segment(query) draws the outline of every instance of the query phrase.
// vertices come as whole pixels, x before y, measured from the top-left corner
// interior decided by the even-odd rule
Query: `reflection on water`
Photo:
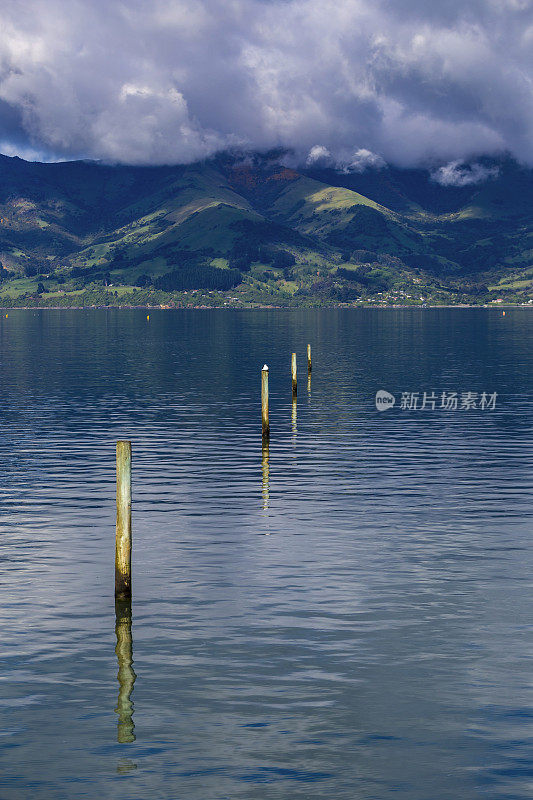
[[[311,394],[311,372],[309,372],[307,380],[307,388],[308,396],[312,395]]]
[[[262,506],[263,510],[268,510],[269,500],[269,445],[268,441],[263,441],[262,448]]]
[[[296,442],[297,426],[297,400],[294,396],[292,401],[291,422],[291,426],[293,435],[292,440],[293,444],[297,443]]]
[[[131,600],[124,600],[116,599],[115,604],[115,612],[116,622],[115,626],[116,640],[116,646],[115,650],[118,661],[118,673],[117,677],[119,685],[118,701],[115,711],[118,715],[117,732],[117,741],[122,744],[134,742],[136,738],[134,731],[133,713],[134,707],[131,697],[136,677],[133,667],[132,618]]]
[[[133,762],[131,759],[121,758],[117,764],[117,773],[122,775],[130,773],[137,769],[138,767],[137,763]]]

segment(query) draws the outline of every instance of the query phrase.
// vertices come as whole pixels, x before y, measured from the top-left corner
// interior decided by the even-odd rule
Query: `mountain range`
[[[65,305],[162,304],[307,306],[364,303],[452,303],[529,302],[533,297],[533,171],[508,158],[479,160],[475,169],[465,167],[446,182],[433,169],[401,169],[385,166],[359,172],[340,170],[329,164],[291,165],[290,154],[281,151],[259,154],[222,154],[208,161],[184,166],[134,167],[87,162],[35,163],[0,155],[0,305]]]

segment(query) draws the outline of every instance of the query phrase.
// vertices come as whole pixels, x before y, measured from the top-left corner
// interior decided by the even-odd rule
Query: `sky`
[[[388,163],[403,167],[436,164],[443,182],[484,176],[462,168],[481,156],[509,153],[522,162],[533,166],[533,0],[251,0],[12,0],[0,0],[0,152],[32,159],[92,158],[112,163],[148,164],[189,163],[226,149],[263,150],[277,147],[290,148],[301,162],[327,160],[343,168],[360,170]]]

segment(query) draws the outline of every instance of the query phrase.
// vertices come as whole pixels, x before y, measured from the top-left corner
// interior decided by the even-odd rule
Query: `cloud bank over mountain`
[[[442,179],[458,182],[457,163],[505,151],[533,166],[533,2],[526,0],[443,0],[437,4],[419,0],[150,0],[25,0],[0,0],[0,150],[29,157],[60,158],[90,157],[107,161],[143,164],[190,162],[227,148],[262,149],[281,146],[294,149],[301,159],[326,156],[343,165],[379,167],[385,161],[404,167],[432,162],[453,164]]]

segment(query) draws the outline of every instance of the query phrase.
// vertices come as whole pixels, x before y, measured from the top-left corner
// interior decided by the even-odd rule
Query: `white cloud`
[[[444,186],[449,186],[462,187],[484,182],[497,177],[500,170],[496,167],[487,167],[478,163],[466,164],[459,161],[453,161],[448,164],[439,168],[432,173],[432,179]]]
[[[320,164],[321,165],[331,165],[333,161],[330,151],[324,145],[314,145],[310,150],[307,156],[306,163],[309,166]]]
[[[339,152],[335,158],[326,146],[320,145],[314,145],[310,150],[306,158],[305,162],[307,166],[331,167],[346,173],[362,173],[368,169],[379,169],[386,166],[385,160],[380,156],[365,148],[360,148],[351,153]]]
[[[363,172],[368,169],[379,169],[385,167],[386,163],[382,157],[364,148],[359,148],[353,155],[352,159],[343,167],[346,172],[364,173]]]
[[[533,165],[533,66],[531,1],[523,0],[452,0],[439,4],[418,0],[339,0],[329,3],[319,0],[157,0],[46,0],[0,0],[3,24],[0,36],[0,138],[21,152],[31,150],[63,158],[80,156],[135,163],[164,163],[195,160],[227,147],[262,149],[281,146],[295,149],[302,160],[324,158],[326,151],[340,168],[359,170],[382,164],[380,160],[406,166],[436,159],[447,162],[475,160],[476,156],[506,151]]]

